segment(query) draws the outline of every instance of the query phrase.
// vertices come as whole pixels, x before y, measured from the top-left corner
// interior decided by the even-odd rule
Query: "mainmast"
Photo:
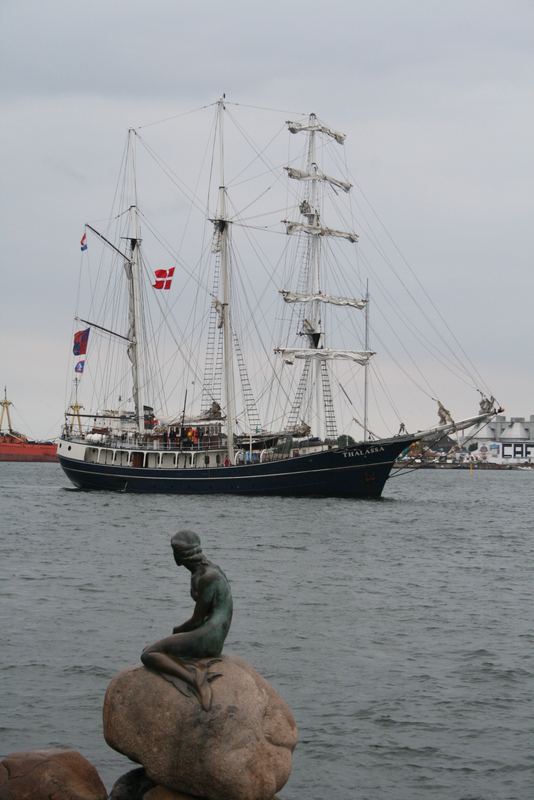
[[[230,231],[226,208],[226,192],[224,170],[224,150],[223,121],[225,108],[224,95],[218,102],[218,117],[220,160],[220,176],[217,214],[214,223],[219,236],[221,259],[221,268],[222,300],[220,308],[220,322],[223,332],[223,349],[224,385],[227,425],[227,440],[228,458],[232,464],[234,460],[235,393],[232,339],[231,314],[231,278],[229,252],[229,237]]]
[[[337,237],[356,244],[358,237],[355,232],[339,230],[325,226],[321,218],[319,203],[319,183],[331,185],[335,191],[350,192],[350,183],[328,175],[319,169],[316,159],[316,137],[320,135],[332,138],[339,144],[344,144],[345,135],[321,124],[313,112],[306,123],[287,122],[289,131],[294,134],[305,132],[308,137],[306,166],[304,170],[286,167],[289,178],[309,183],[307,194],[298,207],[304,221],[284,220],[287,234],[298,233],[308,235],[305,265],[305,280],[301,282],[302,291],[297,292],[282,290],[281,294],[285,302],[307,304],[307,309],[301,315],[299,335],[307,337],[307,348],[279,348],[275,349],[289,365],[296,359],[304,359],[305,366],[290,417],[295,422],[298,410],[297,405],[302,403],[306,393],[311,400],[312,385],[315,386],[316,417],[319,436],[333,437],[337,436],[335,417],[327,362],[333,360],[348,360],[365,366],[373,354],[367,348],[363,351],[351,351],[331,349],[325,346],[325,335],[321,318],[321,303],[360,309],[366,308],[366,299],[356,299],[329,295],[322,290],[324,280],[321,263],[321,249],[326,238]]]

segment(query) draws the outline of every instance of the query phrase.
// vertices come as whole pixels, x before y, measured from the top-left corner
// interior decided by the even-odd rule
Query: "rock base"
[[[297,741],[297,729],[290,709],[273,688],[247,662],[235,657],[223,656],[217,664],[218,677],[211,683],[212,697],[211,707],[207,712],[194,696],[186,696],[161,676],[142,667],[129,668],[118,674],[109,685],[104,702],[104,736],[110,746],[144,767],[146,774],[160,793],[148,797],[142,796],[142,800],[163,800],[162,788],[205,800],[271,800],[285,784],[291,772],[292,753]]]

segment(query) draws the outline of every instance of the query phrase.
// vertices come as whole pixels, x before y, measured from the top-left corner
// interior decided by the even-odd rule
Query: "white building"
[[[476,443],[476,448],[469,453],[473,460],[491,462],[498,464],[516,464],[529,463],[534,464],[534,414],[527,420],[522,417],[513,417],[509,420],[504,416],[498,415],[483,427],[467,444],[469,449]]]

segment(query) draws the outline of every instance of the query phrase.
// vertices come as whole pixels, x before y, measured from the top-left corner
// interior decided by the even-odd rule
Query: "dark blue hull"
[[[363,443],[351,447],[320,452],[289,459],[258,464],[211,468],[138,468],[87,463],[59,455],[59,461],[67,476],[78,488],[86,490],[110,490],[141,493],[270,495],[351,497],[356,498],[379,498],[396,457],[414,440],[407,437],[400,438]]]

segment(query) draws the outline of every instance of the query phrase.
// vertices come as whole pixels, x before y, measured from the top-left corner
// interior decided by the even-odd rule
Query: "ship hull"
[[[55,444],[28,443],[23,442],[19,443],[0,443],[0,462],[57,462],[57,449]]]
[[[59,461],[66,474],[76,487],[86,490],[110,490],[141,493],[269,495],[282,496],[320,496],[366,498],[377,498],[381,496],[383,488],[396,458],[414,440],[405,438],[364,443],[343,449],[335,449],[267,463],[211,468],[139,468],[89,463],[59,454]]]

